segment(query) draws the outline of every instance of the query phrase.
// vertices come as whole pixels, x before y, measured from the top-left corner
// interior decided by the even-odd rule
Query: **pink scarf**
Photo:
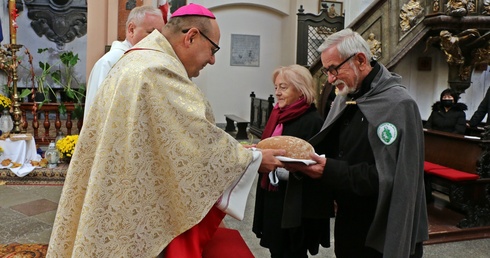
[[[311,105],[307,103],[303,97],[294,103],[281,109],[277,103],[274,107],[267,122],[266,126],[263,132],[261,139],[270,138],[268,137],[282,135],[283,127],[283,123],[297,118],[304,114],[310,107]],[[277,187],[271,185],[269,179],[268,174],[262,174],[261,183],[261,187],[270,191],[277,191]]]

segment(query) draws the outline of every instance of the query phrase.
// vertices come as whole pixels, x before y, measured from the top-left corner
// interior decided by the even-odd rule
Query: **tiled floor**
[[[62,186],[8,186],[2,185],[0,188],[0,243],[48,243],[51,232],[51,228],[55,217],[57,205],[61,192]]]
[[[0,243],[48,243],[55,214],[56,206],[59,199],[62,187],[60,186],[10,186],[0,185]],[[490,243],[490,239],[485,239],[430,245],[424,246],[425,257],[431,258],[448,257],[452,258],[467,257],[478,258],[489,257]],[[246,215],[243,221],[237,221],[233,218],[225,217],[225,226],[239,230],[241,234],[256,257],[261,258],[269,257],[267,250],[259,246],[257,238],[251,231],[251,226],[253,214],[254,192],[253,190],[249,196]],[[316,257],[334,257],[332,248],[328,249],[322,249]]]

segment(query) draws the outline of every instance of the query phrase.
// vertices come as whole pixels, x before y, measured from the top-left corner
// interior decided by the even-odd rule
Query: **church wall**
[[[86,66],[86,56],[87,34],[81,37],[77,37],[72,41],[65,44],[62,48],[58,48],[55,43],[47,39],[45,35],[38,36],[31,26],[31,21],[28,17],[28,8],[24,5],[23,10],[19,14],[16,21],[18,25],[17,32],[17,44],[25,46],[17,54],[22,61],[21,65],[18,69],[18,87],[31,87],[30,74],[27,55],[24,53],[27,48],[32,55],[34,70],[38,75],[40,69],[38,64],[40,61],[47,62],[51,65],[57,63],[59,54],[66,51],[73,51],[74,54],[78,54],[80,60],[75,67],[75,78],[82,83],[85,83]],[[0,8],[3,36],[4,38],[1,44],[10,44],[9,19],[9,15],[7,1],[2,2],[6,4],[1,4]],[[1,72],[0,77],[0,85],[6,84],[6,77]],[[48,51],[40,54],[36,53],[38,49],[43,49],[48,48]]]
[[[284,38],[282,22],[286,19],[284,15],[271,9],[253,5],[231,5],[212,9],[220,25],[221,35],[220,43],[221,49],[216,55],[216,63],[203,69],[200,76],[193,79],[203,91],[210,101],[218,123],[225,123],[224,114],[232,113],[248,119],[250,115],[250,100],[249,96],[252,90],[259,97],[265,98],[274,93],[271,75],[274,69],[279,66],[295,62],[293,55],[287,53],[295,53],[290,43],[290,49],[286,51],[282,43],[288,41],[295,42],[293,35],[288,39]],[[260,37],[259,66],[232,66],[230,62],[231,54],[231,34],[254,35]]]
[[[220,52],[216,55],[216,65],[205,67],[200,77],[193,79],[210,100],[218,123],[225,123],[224,113],[234,113],[248,119],[250,110],[249,93],[254,90],[258,97],[265,98],[274,93],[271,78],[272,71],[279,66],[295,64],[297,10],[301,4],[307,13],[318,13],[318,0],[293,0],[285,1],[263,0],[246,1],[230,0],[226,1],[216,0],[187,0],[209,7],[216,15],[221,28]],[[403,76],[403,82],[419,105],[422,118],[427,119],[430,114],[431,106],[439,97],[440,92],[447,87],[447,65],[441,51],[434,48],[427,53],[423,53],[426,44],[422,42],[408,53],[393,70]],[[104,53],[106,45],[110,45],[117,37],[117,12],[118,0],[88,0],[88,21],[87,35],[65,45],[64,50],[71,50],[79,54],[81,60],[77,67],[77,76],[83,81],[87,78],[93,65]],[[260,35],[260,65],[256,67],[230,66],[230,52],[231,34]],[[29,48],[34,57],[35,67],[40,58],[36,56],[38,47],[46,47],[58,51],[55,44],[44,37],[38,37],[30,27],[30,22],[27,17],[26,7],[18,18],[19,28],[18,42]],[[471,87],[461,97],[461,102],[468,104],[467,119],[471,117],[490,85],[490,71],[473,73]],[[347,25],[351,22],[375,0],[361,0],[359,1],[343,1]],[[2,44],[9,43],[8,11],[6,5],[0,5],[0,10],[4,40]],[[432,60],[431,71],[419,71],[417,67],[418,57],[429,56]],[[157,0],[143,0],[145,5],[157,5]],[[6,77],[0,74],[0,85],[6,84]],[[19,82],[20,87],[25,85],[25,76]]]
[[[208,98],[214,111],[217,123],[225,123],[224,114],[232,113],[248,119],[250,115],[250,100],[249,95],[253,90],[258,98],[266,98],[275,92],[271,76],[275,68],[295,63],[296,49],[297,11],[302,4],[306,12],[318,13],[319,1],[304,1],[227,1],[227,5],[219,1],[193,1],[209,7],[215,14],[220,25],[221,33],[220,45],[222,48],[216,56],[216,64],[205,68],[198,78],[193,79],[202,90]],[[260,62],[259,67],[230,66],[231,44],[231,34],[260,35]]]

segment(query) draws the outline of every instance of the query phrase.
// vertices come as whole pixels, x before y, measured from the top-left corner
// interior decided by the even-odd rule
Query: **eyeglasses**
[[[323,67],[321,70],[321,72],[327,76],[328,76],[328,73],[334,76],[337,76],[338,74],[338,69],[349,60],[357,54],[358,53],[354,53],[342,62],[339,65],[335,66],[332,65],[328,67],[329,68]]]
[[[198,29],[199,33],[206,39],[214,46],[214,49],[212,49],[212,55],[216,55],[214,54],[220,50],[220,47],[214,42],[209,38],[202,32]],[[182,30],[182,33],[186,33],[191,29],[184,29],[186,30]]]

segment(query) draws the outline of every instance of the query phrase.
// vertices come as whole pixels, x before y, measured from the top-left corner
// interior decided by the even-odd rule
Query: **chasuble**
[[[201,221],[229,186],[243,175],[255,156],[224,131],[216,126],[210,105],[201,91],[187,76],[186,70],[163,35],[155,31],[129,50],[116,64],[99,90],[85,122],[76,147],[75,154],[71,161],[59,205],[48,251],[48,257],[155,257],[176,237]]]

